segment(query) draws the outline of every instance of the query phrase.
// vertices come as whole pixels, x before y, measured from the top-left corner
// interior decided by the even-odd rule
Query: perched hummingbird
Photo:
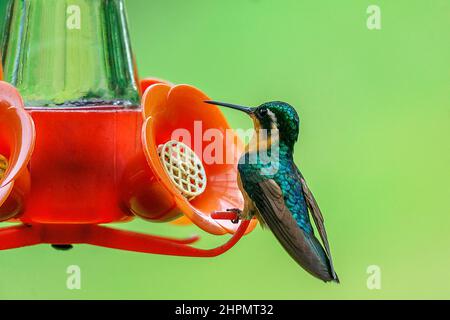
[[[269,102],[256,107],[247,107],[214,101],[205,101],[205,103],[237,109],[246,113],[254,120],[255,133],[240,160],[238,166],[238,179],[239,187],[244,197],[244,210],[233,208],[228,210],[236,213],[240,219],[250,219],[255,215],[263,227],[267,226],[274,234],[283,247],[300,266],[314,276],[326,282],[333,281],[339,283],[338,277],[334,269],[323,218],[319,207],[307,185],[303,176],[293,161],[293,155],[294,145],[298,138],[300,124],[298,114],[292,106],[283,102]],[[321,239],[323,246],[315,236],[310,220],[309,211],[312,216]],[[267,154],[273,160],[267,161]]]

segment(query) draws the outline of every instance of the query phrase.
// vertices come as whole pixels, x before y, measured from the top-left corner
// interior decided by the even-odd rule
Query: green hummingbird
[[[292,106],[287,103],[277,101],[265,103],[257,107],[247,107],[215,101],[205,101],[205,103],[236,109],[246,113],[253,119],[255,132],[239,161],[238,168],[238,181],[239,187],[244,197],[244,209],[231,208],[227,210],[237,214],[238,219],[250,219],[256,216],[263,227],[267,226],[274,234],[284,248],[297,263],[312,275],[326,282],[333,281],[339,283],[338,277],[334,269],[329,245],[321,211],[302,174],[295,164],[293,158],[294,146],[298,138],[300,123],[298,114]],[[323,246],[316,237],[310,221],[310,213],[313,218]]]

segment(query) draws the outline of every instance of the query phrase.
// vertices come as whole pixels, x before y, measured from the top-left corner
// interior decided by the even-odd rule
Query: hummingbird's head
[[[293,147],[298,138],[300,122],[299,117],[295,109],[287,103],[279,101],[268,102],[264,103],[257,107],[248,107],[213,101],[204,101],[207,103],[232,108],[246,113],[253,119],[255,128],[257,130],[263,129],[270,130],[277,129],[280,138],[280,142],[284,142],[288,146]]]

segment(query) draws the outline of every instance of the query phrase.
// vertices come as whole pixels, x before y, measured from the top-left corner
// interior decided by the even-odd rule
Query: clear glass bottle
[[[121,108],[131,108],[139,106],[139,94],[128,30],[125,10],[123,0],[2,0],[2,6],[6,13],[4,19],[0,24],[2,34],[0,41],[4,74],[4,80],[18,88],[28,108],[42,107],[57,108],[97,107],[114,106]]]

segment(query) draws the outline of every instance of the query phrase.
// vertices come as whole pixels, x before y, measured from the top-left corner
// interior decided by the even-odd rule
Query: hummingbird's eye
[[[267,108],[264,108],[259,110],[259,115],[262,116],[266,116],[268,112]]]

